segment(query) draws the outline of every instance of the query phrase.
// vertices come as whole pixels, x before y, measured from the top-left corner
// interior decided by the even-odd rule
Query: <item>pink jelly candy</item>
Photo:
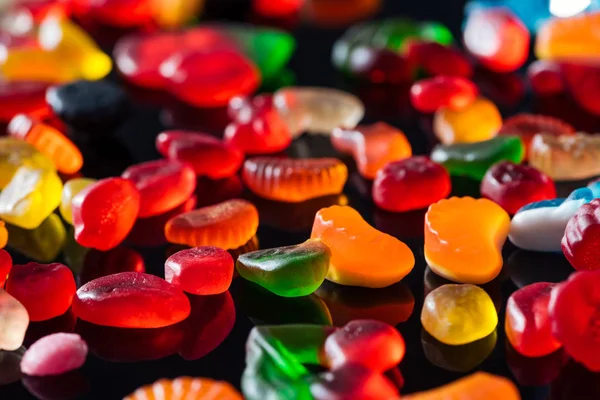
[[[568,222],[565,231],[561,244],[563,252],[567,259],[576,270],[596,270],[600,269],[600,247],[598,244],[600,240],[600,199],[596,199],[588,203],[581,206]]]
[[[234,262],[232,257],[226,250],[211,246],[202,246],[177,252],[167,259],[165,265],[165,280],[174,286],[188,293],[200,295],[210,295],[224,293],[229,287],[233,278]]]
[[[447,107],[453,110],[459,111],[467,107],[474,102],[478,94],[478,90],[474,83],[467,79],[458,77],[440,76],[434,78],[421,80],[413,84],[410,91],[410,97],[412,105],[419,111],[426,113],[432,113],[443,107]]]
[[[13,351],[18,349],[23,343],[26,331],[29,324],[29,316],[27,311],[23,305],[16,299],[2,289],[0,289],[0,350]]]
[[[56,333],[40,339],[30,346],[24,355],[21,361],[21,371],[25,374],[31,376],[51,376],[58,375],[78,369],[85,363],[88,351],[88,347],[86,343],[78,334],[70,333]]]

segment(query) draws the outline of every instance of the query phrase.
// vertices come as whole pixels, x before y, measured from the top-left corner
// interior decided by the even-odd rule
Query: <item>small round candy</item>
[[[443,107],[447,107],[453,110],[461,110],[467,107],[474,102],[478,94],[478,90],[475,84],[468,79],[457,77],[439,76],[434,78],[421,80],[413,84],[410,91],[410,97],[412,105],[419,111],[426,113],[434,112]]]
[[[375,203],[381,209],[394,212],[403,212],[425,208],[448,196],[451,190],[451,179],[445,168],[424,156],[416,156],[409,158],[389,163],[378,171],[372,187],[372,196]]]
[[[169,257],[165,263],[165,280],[180,289],[188,293],[199,295],[211,295],[223,293],[228,290],[233,277],[234,263],[232,256],[226,250],[211,246],[204,246],[183,250],[176,253]]]
[[[124,398],[124,400],[165,400],[188,399],[217,400],[243,400],[243,397],[229,383],[205,378],[199,378],[181,377],[173,380],[162,379],[151,385],[143,386],[130,395]]]
[[[447,107],[439,108],[434,115],[434,133],[441,142],[446,145],[458,143],[471,143],[485,141],[494,138],[502,125],[502,117],[497,107],[494,103],[487,99],[480,97],[465,108],[458,111],[453,110]]]
[[[553,61],[543,60],[537,60],[530,64],[527,70],[527,76],[529,80],[529,83],[534,93],[541,95],[551,95],[561,93],[565,90],[565,85],[559,64]]]
[[[551,178],[533,167],[513,163],[509,161],[503,161],[492,166],[487,172],[482,181],[480,190],[481,196],[490,199],[499,205],[510,214],[516,214],[521,207],[534,202],[556,198],[556,190],[554,182]]]
[[[594,199],[590,203],[582,205],[577,211],[569,220],[566,226],[564,235],[561,242],[562,250],[567,259],[576,270],[595,270],[600,269],[600,250],[598,245],[600,238],[600,199]]]
[[[61,203],[59,209],[61,215],[66,222],[73,225],[72,206],[72,202],[74,197],[80,192],[97,181],[95,179],[83,178],[75,178],[68,181],[64,184],[61,199]]]
[[[21,371],[25,374],[31,376],[51,376],[60,375],[80,368],[85,362],[88,351],[88,347],[86,343],[78,334],[70,333],[55,333],[44,337],[32,344],[25,353],[21,361]]]
[[[62,264],[57,263],[51,264],[41,264],[33,262],[27,264],[13,266],[6,284],[6,291],[23,304],[27,310],[31,321],[44,321],[64,314],[70,307],[76,290],[76,286],[73,274],[69,268]]]
[[[406,53],[409,60],[413,60],[431,76],[443,75],[470,78],[473,74],[473,69],[467,57],[457,49],[431,41],[411,40],[406,46]]]

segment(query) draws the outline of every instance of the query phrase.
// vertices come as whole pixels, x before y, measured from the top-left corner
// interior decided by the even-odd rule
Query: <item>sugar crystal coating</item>
[[[24,374],[31,376],[49,376],[60,375],[79,368],[84,364],[87,356],[88,350],[87,344],[79,335],[70,333],[57,333],[44,337],[32,344],[25,353],[21,362],[21,369]]]

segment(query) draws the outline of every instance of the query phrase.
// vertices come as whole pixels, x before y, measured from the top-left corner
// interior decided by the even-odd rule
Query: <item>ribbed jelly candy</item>
[[[548,306],[551,292],[556,284],[545,282],[539,282],[524,287],[514,292],[507,301],[506,310],[505,329],[508,340],[517,352],[528,357],[540,357],[552,353],[562,346],[553,335]]]
[[[527,70],[527,77],[532,91],[536,94],[544,96],[552,95],[562,93],[565,89],[565,83],[559,64],[555,62],[546,60],[537,60],[530,64]]]
[[[73,225],[72,210],[71,205],[74,197],[80,192],[97,181],[95,179],[83,178],[75,178],[68,181],[64,184],[61,197],[61,201],[59,210],[61,215],[66,222]]]
[[[415,63],[429,75],[435,77],[441,75],[448,76],[470,78],[473,74],[473,68],[467,56],[457,49],[434,41],[420,40],[410,40],[405,47],[406,55],[410,61]]]
[[[255,283],[280,296],[287,297],[295,297],[306,296],[314,292],[323,282],[328,272],[331,255],[330,248],[319,240],[312,239],[298,245],[261,250],[240,255],[236,262],[236,268],[241,277]]]
[[[190,302],[182,291],[159,277],[139,272],[124,272],[99,278],[85,284],[78,290],[73,302],[73,313],[79,318],[94,324],[108,326],[127,328],[157,328],[172,325],[186,319],[190,313]]]
[[[224,249],[234,249],[247,243],[255,234],[258,227],[258,212],[255,206],[245,200],[233,199],[211,206],[201,208],[181,214],[168,221],[165,227],[165,234],[168,242],[193,246],[215,246]]]
[[[165,280],[185,292],[200,295],[211,295],[223,293],[228,290],[233,277],[234,267],[234,261],[230,254],[226,251],[216,247],[210,246],[203,246],[179,251],[168,258],[165,263]]]
[[[495,137],[502,124],[502,117],[496,105],[487,99],[481,97],[471,102],[468,106],[457,111],[448,107],[439,108],[435,113],[434,118],[434,132],[441,143],[448,145],[459,143],[469,143],[486,141]]]
[[[71,204],[76,241],[83,246],[104,250],[108,250],[116,246],[123,241],[132,228],[138,215],[140,207],[140,194],[133,184],[128,180],[120,178],[108,178],[99,181],[85,188],[74,197]]]
[[[0,350],[13,351],[18,349],[22,346],[29,323],[29,316],[27,311],[23,305],[12,296],[2,289],[0,289],[0,323],[2,328],[0,330]]]
[[[477,372],[473,374],[441,387],[424,392],[420,392],[404,396],[403,399],[408,400],[435,400],[460,398],[462,400],[496,399],[509,400],[520,400],[521,397],[517,388],[513,382],[506,378],[489,374],[485,372]]]
[[[172,380],[162,379],[151,385],[143,386],[124,398],[124,400],[168,400],[191,399],[214,400],[243,400],[243,397],[229,383],[222,381],[217,381],[207,378],[199,378],[182,377]]]
[[[599,217],[600,199],[594,199],[590,203],[582,205],[567,223],[561,244],[562,250],[568,260],[575,269],[580,270],[593,270],[600,269],[600,260],[598,259],[597,246],[600,236],[600,219]]]
[[[401,280],[411,271],[414,266],[415,260],[412,251],[401,241],[374,228],[367,223],[356,210],[348,206],[332,206],[320,210],[315,217],[311,237],[320,239],[330,248],[332,255],[327,279],[338,284],[345,285],[378,288],[388,286]]]
[[[31,321],[44,321],[64,314],[70,308],[76,289],[75,279],[70,269],[62,264],[41,264],[33,262],[27,264],[13,266],[6,284],[6,291],[23,304],[27,310]]]
[[[372,192],[373,201],[379,208],[393,212],[401,212],[422,209],[448,196],[451,190],[451,179],[445,168],[424,156],[416,156],[402,160],[389,163],[379,170],[373,183]]]
[[[425,330],[440,342],[451,345],[460,345],[470,343],[485,337],[494,331],[498,323],[498,316],[494,305],[488,294],[484,290],[477,286],[469,284],[447,284],[439,287],[428,294],[425,299],[421,316],[421,322]]]
[[[331,139],[333,145],[338,151],[352,154],[357,165],[359,171],[362,176],[368,179],[374,179],[378,170],[390,162],[404,159],[412,155],[412,149],[408,140],[402,131],[383,122],[379,122],[371,125],[360,125],[353,129],[344,129],[338,128],[333,131]]]
[[[242,173],[242,177],[245,184],[252,192],[259,196],[267,199],[288,202],[299,202],[318,197],[341,193],[348,177],[347,167],[339,160],[335,158],[295,159],[269,157],[255,157],[245,161]]]
[[[452,197],[431,205],[425,216],[425,244],[424,251],[426,262],[436,274],[453,281],[463,283],[483,284],[492,280],[499,274],[503,264],[502,247],[508,235],[510,227],[510,216],[499,206],[488,199],[474,199],[470,197]]]
[[[562,59],[585,61],[598,57],[597,49],[600,44],[600,40],[596,34],[598,25],[600,22],[600,12],[596,11],[595,12],[583,13],[565,18],[554,18],[549,20],[539,29],[535,44],[535,54],[539,59],[564,60]]]
[[[11,120],[16,114],[24,113],[38,117],[45,117],[50,111],[45,101],[45,96],[48,86],[46,83],[38,82],[20,81],[10,82],[4,81],[0,83],[0,121],[7,122]]]
[[[421,80],[416,82],[411,86],[410,93],[410,99],[413,106],[419,111],[426,113],[431,113],[445,107],[451,110],[458,111],[462,110],[470,106],[476,99],[479,92],[477,86],[471,81],[464,78],[453,76],[439,76],[433,78]]]
[[[36,149],[34,146],[24,141],[3,136],[0,140],[0,189],[4,189],[11,180],[18,169],[22,166],[27,166],[47,170],[55,170],[54,164],[50,158]]]
[[[80,368],[85,362],[88,351],[88,347],[86,343],[78,334],[70,333],[55,333],[44,337],[32,344],[25,353],[21,361],[21,371],[25,374],[31,376],[49,376],[60,375]]]

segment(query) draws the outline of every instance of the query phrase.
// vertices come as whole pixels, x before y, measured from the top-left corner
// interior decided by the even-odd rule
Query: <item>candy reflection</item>
[[[562,254],[527,251],[519,249],[509,256],[505,264],[505,270],[508,274],[516,286],[520,288],[538,282],[561,282],[567,279],[573,271],[572,267]]]
[[[24,342],[24,346],[28,347],[35,342],[40,339],[51,334],[60,332],[69,333],[73,332],[76,322],[76,318],[70,309],[61,315],[51,319],[43,321],[31,322],[27,330]]]
[[[559,377],[553,381],[550,387],[550,393],[549,400],[595,400],[600,398],[600,374],[589,371],[583,365],[571,360],[561,369]]]
[[[420,238],[423,237],[423,228],[425,220],[425,213],[427,212],[427,208],[423,209],[399,213],[388,212],[377,208],[374,211],[374,223],[376,228],[397,238],[402,239]]]
[[[77,370],[63,375],[44,377],[33,377],[27,376],[23,377],[22,382],[25,387],[32,395],[41,400],[72,400],[80,398],[90,391],[90,387],[89,382],[82,372]]]
[[[86,255],[91,249],[84,247],[77,243],[74,237],[74,229],[72,226],[68,226],[67,235],[63,251],[64,264],[68,266],[73,272],[75,276],[79,275],[83,268]]]
[[[258,250],[260,246],[258,238],[255,234],[248,242],[241,246],[235,249],[228,250],[235,262],[239,256],[243,254]],[[234,276],[237,276],[237,270],[234,270]]]
[[[303,11],[306,19],[319,25],[334,27],[348,25],[354,22],[368,17],[376,13],[381,6],[382,0],[348,0],[344,2],[343,7],[338,0],[308,0]]]
[[[83,285],[92,280],[105,276],[122,272],[146,272],[143,258],[136,250],[123,247],[119,247],[106,251],[100,251],[92,248],[85,256],[82,270],[79,275],[79,285]]]
[[[21,359],[25,351],[25,347],[20,347],[18,350],[10,352],[6,351],[0,351],[0,386],[10,384],[18,381],[22,377],[20,366]]]
[[[196,191],[195,191],[197,198],[197,207],[203,207],[213,205],[228,200],[239,197],[243,190],[243,186],[240,178],[236,175],[223,179],[215,180],[205,177],[200,177],[197,181]]]
[[[42,222],[40,226],[32,230],[25,229],[12,225],[7,224],[7,228],[9,235],[8,246],[13,249],[29,258],[39,262],[51,262],[56,258],[66,243],[66,230],[59,216],[55,214],[52,214]]]
[[[561,369],[568,359],[568,357],[562,348],[550,354],[540,357],[527,357],[520,354],[513,348],[508,340],[505,343],[506,354],[505,355],[508,366],[516,380],[520,385],[527,386],[542,386],[551,383],[560,373]]]

